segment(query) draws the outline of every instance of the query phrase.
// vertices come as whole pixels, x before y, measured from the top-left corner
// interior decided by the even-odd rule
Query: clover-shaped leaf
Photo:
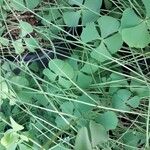
[[[147,46],[150,42],[150,37],[149,35],[147,23],[144,21],[139,17],[138,17],[132,9],[126,9],[123,13],[123,15],[121,21],[121,32],[123,41],[127,43],[130,47],[141,48],[143,48]],[[129,20],[131,21],[128,21]]]
[[[97,71],[98,67],[92,66],[92,63],[95,63],[91,60],[88,60],[87,64],[81,64],[74,60],[70,60],[68,61],[70,65],[74,68],[75,75],[73,81],[81,88],[88,88],[91,83],[93,79],[92,78],[91,73],[93,73]],[[73,58],[78,59],[80,58],[77,57],[72,55]]]
[[[128,111],[132,108],[137,108],[139,106],[140,102],[140,100],[141,100],[139,96],[132,96],[132,95],[131,91],[130,91],[126,89],[121,89],[117,91],[118,92],[114,94],[112,98],[112,106],[117,109],[123,110],[127,110]]]
[[[69,0],[69,4],[72,5],[77,5],[79,8],[79,10],[69,11],[68,13],[68,11],[63,13],[63,17],[66,24],[66,25],[71,26],[73,27],[78,25],[78,24],[80,17],[82,21],[82,25],[85,25],[87,23],[93,22],[97,20],[99,16],[100,8],[102,4],[102,0],[95,0],[93,4],[93,1],[91,0],[84,0],[86,1],[80,0]],[[74,19],[71,18],[73,17]]]
[[[86,43],[90,42],[94,42],[99,40],[101,42],[99,46],[94,50],[91,53],[91,57],[101,62],[103,62],[110,59],[111,58],[111,54],[115,54],[122,46],[122,40],[121,36],[118,32],[120,25],[119,21],[116,19],[112,17],[108,16],[102,16],[97,20],[98,24],[97,26],[95,23],[90,23],[86,25],[82,32],[81,36],[81,40]],[[99,28],[100,32],[100,35],[98,29],[96,28]],[[110,25],[111,23],[111,27]]]
[[[69,88],[72,84],[70,80],[68,79],[73,79],[74,77],[74,71],[72,67],[66,62],[62,60],[56,59],[54,59],[50,61],[49,64],[49,70],[48,68],[44,69],[43,74],[44,72],[44,76],[45,74],[49,79],[50,80],[53,82],[59,82],[57,83],[64,87],[67,88]]]

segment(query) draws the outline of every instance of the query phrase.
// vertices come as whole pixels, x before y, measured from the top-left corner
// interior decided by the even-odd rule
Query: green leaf
[[[82,25],[87,25],[85,24],[93,22],[97,20],[99,16],[100,10],[102,4],[102,0],[95,0],[93,4],[93,1],[89,0],[84,0],[86,1],[80,0],[69,0],[69,4],[74,5],[80,6],[79,7],[81,11],[81,14],[82,18],[81,16],[82,21]]]
[[[87,43],[100,38],[100,36],[96,28],[94,23],[88,23],[85,28],[84,27],[81,35],[81,40],[86,43]]]
[[[108,135],[104,127],[100,124],[93,122],[95,121],[90,121],[90,133],[91,137],[92,147],[95,147],[100,144],[104,143],[108,141]]]
[[[21,11],[25,11],[26,10],[24,2],[24,0],[12,0],[10,4],[11,6],[11,8],[12,6],[14,10]]]
[[[65,119],[59,116],[57,116],[55,120],[55,122],[58,128],[64,129],[68,129],[70,127],[66,121],[64,120]],[[67,121],[70,122],[71,122],[71,119],[70,118],[66,118]]]
[[[127,131],[123,137],[124,138],[122,138],[124,143],[130,146],[137,147],[139,146],[137,145],[141,145],[138,143],[144,143],[139,141],[143,141],[141,140],[145,139],[145,135],[136,131],[133,130],[129,131],[131,130]],[[133,150],[133,148],[128,149],[131,150]]]
[[[32,0],[34,1],[28,0],[12,0],[10,3],[10,4],[13,8],[14,10],[21,11],[28,11],[27,8],[31,10],[35,8],[41,1],[42,0]]]
[[[82,72],[86,73],[87,74],[91,74],[95,73],[98,69],[99,68],[97,64],[93,61],[89,61],[91,62],[85,64],[80,70]]]
[[[92,150],[92,149],[89,138],[88,133],[88,131],[86,127],[82,127],[78,132],[75,142],[75,145],[74,150]],[[84,136],[84,141],[83,139]]]
[[[127,101],[127,104],[133,108],[137,108],[139,106],[141,98],[139,96],[135,96],[131,98]]]
[[[10,149],[11,150],[15,150],[16,149],[19,136],[19,135],[14,132],[14,131],[10,129],[11,130],[7,130],[4,134],[4,135],[1,139],[1,144],[9,150]]]
[[[0,43],[4,46],[8,46],[9,44],[9,40],[6,38],[0,37]]]
[[[24,129],[24,128],[21,124],[20,126],[17,122],[16,123],[12,117],[10,117],[11,125],[13,129],[13,131],[20,131]]]
[[[110,130],[116,129],[116,128],[118,124],[118,119],[116,113],[115,113],[111,111],[108,111],[104,113],[97,116],[99,117],[96,118],[96,122],[100,123],[102,126],[103,124],[103,126],[107,131]]]
[[[121,28],[123,29],[124,28],[128,28],[136,26],[143,21],[137,16],[133,10],[134,9],[128,8],[123,12],[123,14],[121,20]]]
[[[12,44],[15,49],[16,54],[20,54],[24,52],[24,50],[25,50],[23,46],[22,39],[18,39],[18,40],[12,42]]]
[[[24,38],[25,43],[27,47],[30,52],[35,52],[35,49],[39,47],[38,42],[36,39],[32,38]]]
[[[126,101],[130,98],[131,94],[131,92],[129,90],[125,89],[121,89],[117,91],[117,93],[113,95],[112,100],[112,106],[117,109],[124,110],[130,110],[130,108],[126,105]]]
[[[150,33],[149,35],[147,24],[146,26],[145,22],[143,22],[138,25],[133,27],[127,28],[122,29],[122,37],[123,41],[124,41],[131,47],[139,48],[143,48],[147,46],[150,42]]]
[[[148,86],[144,84],[134,80],[131,80],[130,86],[130,90],[135,93],[140,97],[147,97],[148,96],[149,98],[150,95]]]
[[[129,90],[125,89],[121,89],[117,91],[118,92],[114,94],[112,98],[112,106],[117,109],[129,111],[131,108],[137,108],[139,106],[140,98],[141,97],[136,96],[132,96],[132,94]]]
[[[89,0],[85,0],[83,9],[82,10],[82,24],[85,25],[88,23],[96,21],[99,17],[100,9],[102,4],[102,0],[94,0],[94,4],[93,1]]]
[[[109,52],[106,47],[102,42],[99,47],[98,47],[94,50],[92,51],[90,55],[91,55],[91,57],[102,63],[103,62],[107,60],[109,60],[109,58],[112,58],[111,54]]]
[[[52,82],[59,82],[57,83],[64,87],[67,88],[69,88],[72,84],[70,80],[68,79],[73,79],[74,77],[74,71],[72,67],[66,62],[62,60],[56,59],[54,59],[50,61],[49,64],[49,69],[45,68],[47,69],[44,69],[43,74],[47,76]]]
[[[13,76],[11,79],[12,83],[13,83],[19,88],[22,88],[23,85],[25,87],[29,86],[29,82],[27,78],[23,76]],[[21,86],[21,87],[20,87],[20,86]]]
[[[111,54],[115,54],[119,49],[121,49],[123,42],[122,38],[120,34],[121,33],[117,33],[113,35],[105,39],[104,38],[104,42],[106,45]]]
[[[68,3],[72,5],[78,5],[79,6],[83,4],[83,0],[69,0],[69,2]]]
[[[1,90],[0,95],[1,99],[6,99],[8,97],[9,93],[9,89],[7,83],[5,81],[1,81],[0,84],[0,92]],[[0,103],[1,106],[2,102],[2,100]]]
[[[107,81],[107,82],[111,82],[109,85],[109,92],[110,94],[114,94],[119,88],[123,87],[128,86],[128,83],[125,77],[121,75],[114,73],[110,74],[110,75]]]
[[[150,11],[149,7],[150,9],[150,4],[149,0],[142,0],[143,3],[145,7],[146,11],[146,16],[149,17],[150,17]]]
[[[64,102],[60,107],[63,113],[69,114],[73,114],[74,107],[73,103],[69,102]]]
[[[26,6],[27,8],[32,10],[33,9],[38,6],[41,1],[42,0],[31,0],[33,1],[29,0],[25,0]]]
[[[81,12],[79,11],[75,11],[77,12],[73,11],[72,12],[70,11],[66,12],[64,12],[63,15],[64,21],[67,26],[72,27],[76,27],[78,24],[81,14]]]
[[[60,19],[58,18],[62,18],[62,14],[60,13],[58,9],[53,8],[51,9],[46,13],[42,15],[42,19],[43,18],[41,22],[42,22],[42,24],[50,26],[48,25],[51,25],[47,22],[53,22],[58,25],[59,24],[58,20]],[[58,31],[56,30],[60,31],[59,30],[52,26],[51,27],[52,29]],[[48,21],[45,21],[46,20]]]
[[[62,60],[56,59],[54,59],[50,61],[49,64],[49,69],[53,71],[55,71],[53,72],[57,75],[66,77],[67,75],[69,78],[73,78],[74,76],[74,72],[71,66],[66,62]]]
[[[109,35],[114,33],[117,32],[120,26],[120,24],[118,20],[112,17],[108,16],[103,16],[99,18],[98,21],[99,26],[101,31],[101,37],[104,38],[105,38]]]
[[[91,104],[96,104],[93,102],[94,101],[90,99],[87,95],[83,94],[83,95],[78,97],[77,100],[79,102],[74,102],[74,106],[77,112],[78,111],[81,113],[79,114],[83,114],[83,115],[88,112],[92,111],[93,107],[94,106],[89,106],[88,103]],[[90,97],[92,97],[94,100],[94,98],[91,94]],[[84,102],[88,104],[86,104],[82,103]]]
[[[29,34],[33,32],[33,27],[28,23],[24,21],[20,21],[19,24],[19,26],[21,30],[21,37],[25,37],[28,33]]]
[[[81,88],[88,88],[92,81],[92,77],[89,75],[87,75],[79,71],[78,72],[76,79],[76,84]],[[83,81],[83,79],[84,79],[84,80]]]

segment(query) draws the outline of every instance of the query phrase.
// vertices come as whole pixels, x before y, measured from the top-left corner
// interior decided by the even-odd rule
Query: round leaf
[[[110,111],[109,111],[107,112],[106,112],[102,114],[99,115],[96,119],[96,121],[102,125],[103,125],[104,128],[108,131],[109,130],[116,129],[118,123],[118,119],[116,114],[114,112]]]
[[[100,124],[96,123],[93,121],[91,121],[90,124],[90,132],[91,136],[92,146],[94,147],[100,144],[104,143],[108,141],[108,135],[104,127]]]
[[[32,32],[33,32],[33,28],[29,23],[22,21],[20,21],[19,25],[21,29],[21,36],[23,37]]]
[[[75,141],[75,145],[74,150],[92,150],[92,149],[89,138],[88,133],[88,131],[86,127],[84,127],[80,129],[78,133]],[[84,136],[84,141],[83,139]]]

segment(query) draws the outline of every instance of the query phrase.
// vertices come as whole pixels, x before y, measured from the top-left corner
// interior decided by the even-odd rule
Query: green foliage
[[[26,136],[18,134],[17,131],[20,131],[24,129],[25,128],[21,125],[20,125],[14,121],[12,117],[10,117],[10,118],[12,129],[7,130],[4,134],[4,135],[1,139],[1,144],[8,150],[13,149],[11,150],[15,150],[17,147],[17,146],[19,143],[24,141],[28,141],[28,138]]]
[[[107,16],[102,16],[97,20],[99,29],[100,30],[100,34],[99,34],[97,29],[97,25],[93,23],[87,24],[83,31],[81,35],[81,40],[86,43],[94,41],[92,42],[99,41],[100,39],[100,44],[96,49],[91,52],[91,57],[95,59],[100,62],[103,62],[107,60],[111,59],[111,54],[115,54],[121,47],[122,46],[122,42],[121,35],[117,32],[119,29],[120,24],[118,20],[114,18]],[[111,29],[109,26],[111,23]],[[93,35],[95,36],[90,36]]]
[[[45,69],[43,73],[53,82],[55,82],[55,81],[62,86],[66,88],[69,88],[72,84],[69,79],[73,79],[74,75],[74,73],[73,69],[68,63],[58,59],[55,59],[49,62],[49,69]]]
[[[21,11],[28,11],[26,10],[30,9],[28,10],[33,9],[40,3],[41,0],[33,0],[32,2],[29,0],[24,0],[26,1],[22,0],[12,0],[10,3],[10,4],[14,10]]]
[[[142,150],[150,148],[149,141],[150,125],[150,121],[149,117],[150,111],[149,99],[150,95],[150,67],[149,49],[150,39],[149,31],[150,27],[150,5],[149,0],[116,1],[108,0],[22,0],[0,0],[0,79],[0,150],[69,150],[73,149],[78,150]]]
[[[123,40],[131,47],[139,48],[143,48],[149,44],[150,43],[150,39],[148,29],[148,27],[145,21],[139,18],[132,9],[126,9],[123,14],[123,16],[121,20],[122,36]],[[130,20],[131,20],[131,22],[127,21]]]
[[[135,108],[139,106],[140,101],[140,97],[136,96],[132,96],[132,94],[129,90],[125,89],[121,89],[117,91],[118,92],[114,94],[112,98],[112,106],[115,108],[123,110],[130,110],[130,106],[132,108]]]
[[[102,4],[102,0],[95,0],[94,4],[91,0],[84,0],[86,1],[80,0],[79,1],[73,0],[69,0],[69,4],[72,5],[77,5],[79,8],[79,10],[75,11],[65,12],[63,13],[63,17],[66,24],[67,25],[72,27],[76,27],[78,24],[80,17],[82,21],[83,26],[84,25],[86,24],[97,20],[99,16],[100,9]],[[73,17],[73,19],[70,18]]]
[[[100,144],[101,145],[102,143],[106,143],[108,141],[108,137],[107,133],[104,128],[101,124],[98,124],[93,121],[91,121],[89,127],[90,136],[89,134],[88,136],[88,129],[85,127],[83,127],[80,129],[76,138],[75,147],[74,149],[77,150],[82,150],[84,149],[91,150],[95,147]],[[83,142],[83,138],[84,136],[84,140]]]

